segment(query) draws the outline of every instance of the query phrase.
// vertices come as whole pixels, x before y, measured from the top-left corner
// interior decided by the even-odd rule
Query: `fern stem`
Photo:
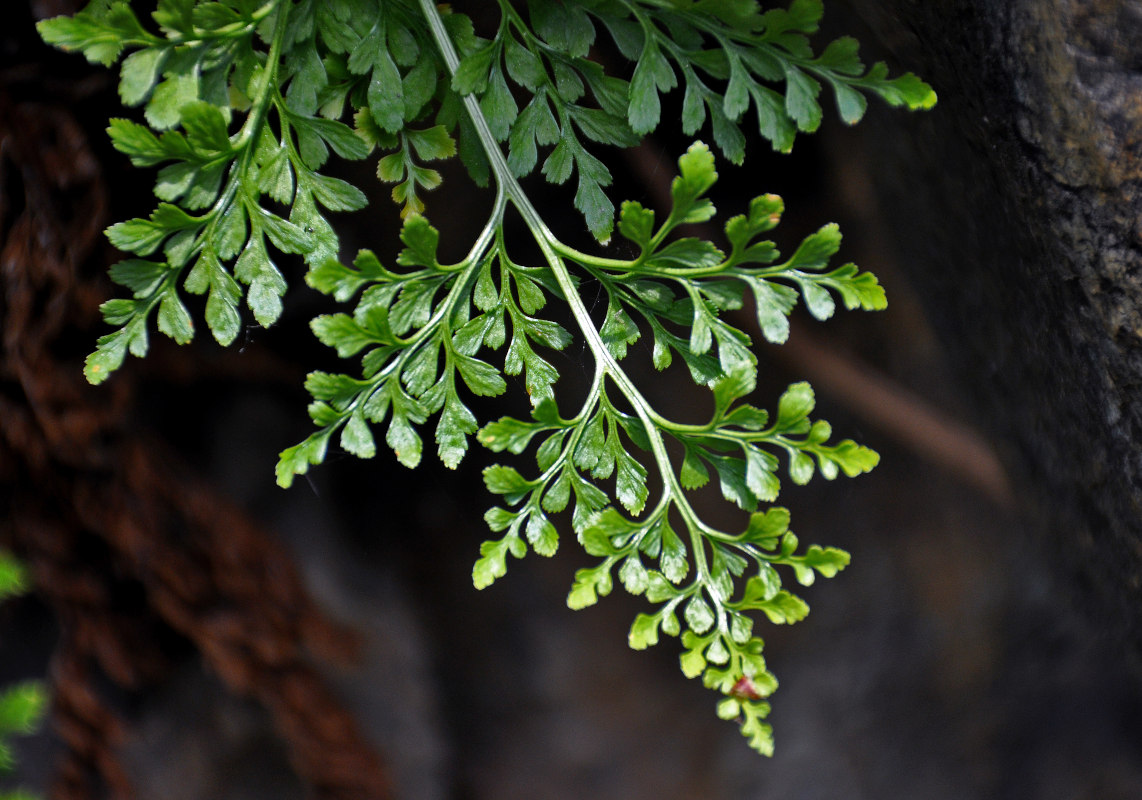
[[[706,528],[687,501],[673,469],[658,423],[661,418],[610,354],[575,287],[569,272],[557,249],[561,244],[544,222],[508,166],[475,97],[470,94],[463,97],[463,101],[496,176],[498,186],[504,191],[524,220],[552,271],[568,305],[596,361],[632,404],[636,414],[644,424],[651,449],[663,481],[664,500],[670,496],[685,521],[690,535],[692,552],[700,579],[709,586],[711,578],[704,546],[703,532]],[[433,0],[420,0],[421,7],[437,45],[451,73],[455,74],[461,62]]]

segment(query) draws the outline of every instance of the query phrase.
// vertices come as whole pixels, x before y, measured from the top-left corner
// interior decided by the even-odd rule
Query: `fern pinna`
[[[777,624],[801,620],[809,608],[781,582],[785,569],[802,585],[845,568],[849,554],[833,548],[801,547],[777,498],[782,482],[860,475],[877,465],[877,454],[849,440],[834,441],[829,423],[811,418],[815,397],[807,383],[791,385],[770,413],[747,402],[758,373],[750,336],[724,313],[749,305],[766,340],[781,344],[788,335],[788,314],[800,301],[817,320],[830,318],[838,300],[850,309],[881,310],[886,298],[875,277],[851,264],[829,265],[842,240],[835,225],[824,225],[784,258],[767,238],[784,210],[780,197],[762,194],[722,224],[724,244],[678,233],[679,226],[714,220],[715,151],[734,166],[744,160],[748,127],[783,152],[822,122],[821,90],[827,87],[844,122],[860,120],[869,94],[914,110],[932,106],[935,93],[912,73],[890,79],[884,64],[862,65],[853,38],[839,38],[817,52],[809,42],[824,11],[820,0],[765,10],[750,0],[498,0],[485,37],[461,11],[426,0],[159,0],[146,24],[130,3],[95,0],[78,14],[40,23],[43,39],[108,66],[121,59],[119,91],[125,106],[143,106],[143,121],[111,120],[112,143],[138,167],[157,167],[155,212],[109,228],[112,244],[134,256],[113,266],[110,277],[130,294],[103,304],[108,332],[86,362],[87,377],[99,384],[131,354],[146,354],[151,327],[183,344],[196,333],[181,293],[205,295],[205,325],[223,346],[236,340],[245,307],[263,327],[278,320],[287,283],[278,254],[302,255],[307,285],[352,308],[313,319],[316,337],[361,368],[307,376],[315,433],[281,453],[276,476],[282,486],[324,459],[331,442],[362,459],[376,455],[378,433],[403,465],[415,467],[430,436],[443,463],[455,468],[475,440],[495,452],[532,453],[534,467],[490,466],[483,481],[498,501],[484,516],[495,536],[480,547],[472,578],[482,588],[505,574],[508,556],[555,553],[560,538],[554,516],[567,513],[576,538],[596,563],[577,572],[567,602],[573,609],[591,605],[618,581],[650,605],[632,624],[628,641],[636,650],[655,644],[661,633],[682,638],[681,670],[719,693],[718,716],[737,721],[754,749],[773,752],[767,698],[777,686],[753,629],[757,611]],[[520,181],[537,170],[552,184],[575,181],[573,205],[600,244],[615,232],[608,153],[636,145],[661,123],[661,96],[681,89],[681,130],[713,141],[694,143],[679,159],[669,208],[657,212],[630,200],[617,209],[617,229],[633,259],[583,252],[553,235]],[[332,156],[354,160],[373,157],[404,219],[400,253],[388,264],[367,249],[345,265],[328,212],[361,210],[367,200],[358,187],[323,172]],[[460,157],[473,181],[496,189],[481,231],[457,263],[440,261],[437,230],[425,215],[425,195],[443,181],[433,163]],[[672,421],[653,407],[623,364],[644,336],[658,371],[680,358],[691,378],[711,392],[712,410],[705,422]],[[560,396],[551,354],[579,340],[595,364],[590,389],[573,407]],[[521,376],[531,401],[530,419],[478,420],[465,398],[505,394],[505,376]],[[725,499],[746,512],[739,530],[723,531],[702,520],[688,495],[715,477]],[[503,225],[510,215],[521,217],[542,257],[519,262]],[[584,280],[601,289],[606,311],[594,319],[578,290]]]

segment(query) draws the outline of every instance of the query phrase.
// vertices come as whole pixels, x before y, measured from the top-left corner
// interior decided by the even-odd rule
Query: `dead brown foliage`
[[[131,783],[116,753],[130,731],[100,688],[108,682],[132,692],[165,680],[174,661],[194,649],[232,691],[258,699],[269,711],[299,774],[320,798],[354,800],[388,797],[388,782],[376,753],[322,679],[313,654],[330,657],[345,653],[347,636],[324,618],[306,595],[290,556],[270,534],[204,483],[162,445],[131,423],[136,386],[126,374],[95,390],[81,378],[81,359],[99,328],[97,307],[108,289],[102,276],[109,256],[100,232],[108,222],[107,177],[70,105],[85,88],[80,82],[54,86],[30,63],[0,72],[0,486],[5,500],[0,519],[0,543],[28,561],[38,593],[58,617],[61,633],[52,668],[53,729],[66,748],[52,798],[132,797]]]

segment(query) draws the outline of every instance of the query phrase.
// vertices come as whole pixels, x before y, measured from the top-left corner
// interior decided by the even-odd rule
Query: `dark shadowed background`
[[[225,353],[204,335],[184,349],[156,336],[150,353],[97,389],[82,382],[81,361],[103,329],[96,307],[114,291],[104,275],[117,256],[99,233],[109,223],[151,211],[150,177],[110,148],[102,128],[119,110],[114,74],[42,46],[33,19],[69,10],[67,2],[17,2],[5,8],[0,50],[0,540],[30,563],[37,591],[0,609],[0,682],[47,675],[54,690],[53,718],[43,733],[19,744],[21,782],[53,798],[129,797],[180,800],[625,798],[826,800],[1014,798],[1127,800],[1142,797],[1142,684],[1135,663],[1139,508],[1130,471],[1138,450],[1129,424],[1074,422],[1107,414],[1096,380],[1119,386],[1126,420],[1136,382],[1108,353],[1136,343],[1083,303],[1113,293],[1129,322],[1137,266],[1137,235],[1098,294],[1062,267],[1080,239],[1096,272],[1118,229],[1133,231],[1141,112],[1122,105],[1136,86],[1139,4],[1098,2],[1078,16],[1068,3],[862,3],[829,5],[829,27],[858,34],[869,57],[898,58],[936,86],[941,105],[919,118],[873,104],[865,123],[850,130],[832,119],[785,157],[754,141],[741,172],[720,163],[719,208],[732,213],[760,191],[782,194],[789,212],[774,236],[784,250],[829,220],[847,234],[841,256],[877,273],[890,295],[886,313],[841,315],[824,325],[798,315],[789,345],[764,348],[756,404],[771,407],[787,383],[808,378],[817,386],[820,416],[883,456],[872,475],[786,490],[800,539],[849,549],[852,566],[802,592],[813,612],[789,629],[758,623],[781,688],[773,698],[776,756],[765,760],[714,713],[715,696],[680,673],[673,639],[645,653],[628,650],[625,636],[641,602],[619,592],[584,612],[564,607],[573,570],[589,562],[568,533],[556,558],[511,561],[507,577],[478,593],[469,580],[490,502],[479,476],[490,455],[476,451],[453,473],[431,460],[409,472],[385,451],[368,463],[338,453],[287,492],[272,481],[276,453],[306,435],[304,372],[334,364],[305,324],[331,304],[302,285],[300,263],[289,264],[295,289],[282,320],[268,332],[253,326]],[[669,133],[633,154],[616,155],[616,197],[659,203],[687,140]],[[1037,164],[1074,142],[1069,169],[1119,163],[1065,225],[1053,223],[1067,203],[1037,183]],[[370,209],[340,220],[346,253],[364,245],[392,258],[397,216],[366,166],[350,177],[371,193]],[[427,207],[448,246],[463,249],[487,199],[453,169]],[[705,414],[704,398],[647,369],[648,395],[679,416]],[[1107,110],[1106,125],[1057,124],[1067,93]],[[586,354],[570,348],[557,363],[569,388],[583,382]],[[563,193],[542,188],[554,226],[575,232]],[[1066,60],[1102,68],[1102,94],[1086,92],[1091,72],[1065,70]],[[1030,25],[1051,11],[1072,13],[1073,28]],[[1071,327],[1090,348],[1063,344]]]

